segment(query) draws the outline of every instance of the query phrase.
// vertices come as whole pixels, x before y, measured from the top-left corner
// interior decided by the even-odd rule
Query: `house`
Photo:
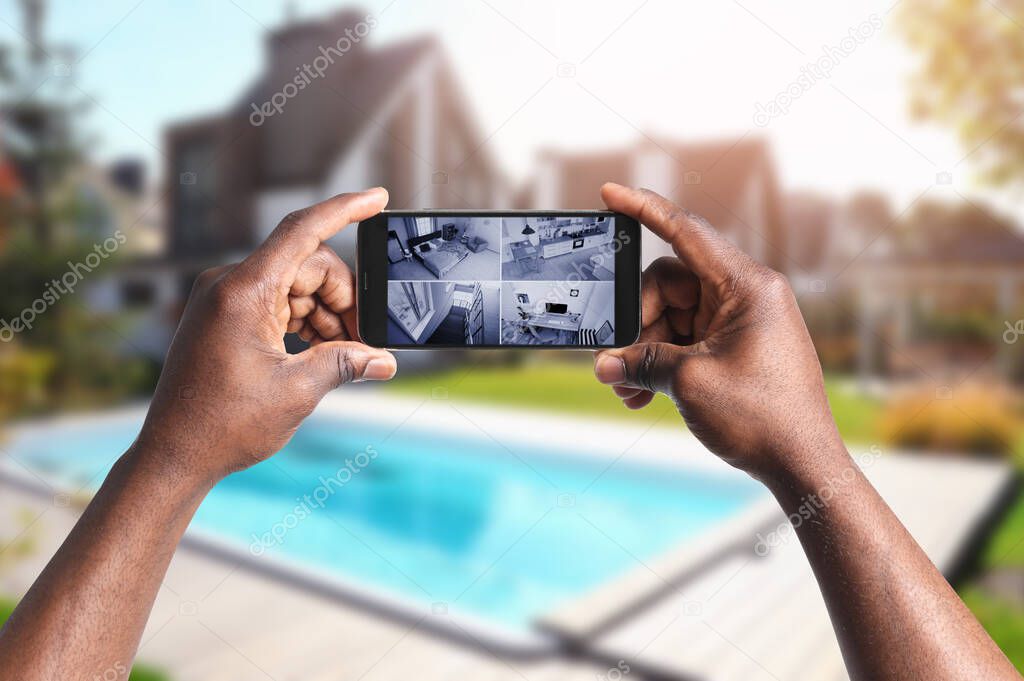
[[[1013,221],[977,203],[921,200],[911,212],[886,229],[883,248],[871,247],[849,267],[848,276],[856,290],[858,331],[859,373],[865,379],[881,375],[892,377],[944,376],[955,382],[972,375],[998,374],[1018,380],[1024,379],[1024,363],[1013,346],[1020,335],[1024,313],[1024,231]]]
[[[165,131],[166,241],[164,256],[130,264],[119,277],[120,303],[108,298],[108,305],[145,309],[147,320],[139,327],[146,339],[132,339],[132,347],[157,358],[163,357],[194,279],[205,268],[242,258],[261,242],[288,213],[340,193],[380,185],[390,189],[390,208],[505,207],[504,180],[492,160],[457,84],[455,74],[438,41],[427,36],[376,46],[369,33],[377,19],[361,11],[344,10],[322,19],[289,23],[267,34],[263,71],[227,111],[173,124]],[[348,229],[330,243],[352,265],[355,251],[355,229]]]
[[[501,176],[491,161],[455,81],[455,74],[435,38],[418,38],[376,47],[367,35],[376,20],[362,11],[343,10],[325,19],[291,23],[267,35],[264,71],[227,112],[174,125],[166,133],[170,198],[168,227],[171,258],[183,262],[219,260],[249,252],[290,212],[342,192],[382,185],[390,189],[390,208],[496,207],[503,203]],[[354,256],[354,230],[349,230],[332,243],[344,257]]]
[[[540,156],[535,184],[520,199],[523,208],[591,209],[601,207],[599,188],[606,181],[651,188],[705,218],[741,248],[760,261],[785,272],[788,268],[779,186],[767,143],[762,139],[743,137],[738,139],[688,144],[645,137],[629,148],[593,153],[545,152]],[[662,255],[671,254],[671,249],[652,234],[644,233],[643,249],[645,264]]]

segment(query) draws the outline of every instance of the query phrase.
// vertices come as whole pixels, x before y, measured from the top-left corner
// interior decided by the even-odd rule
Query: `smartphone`
[[[640,328],[640,227],[634,219],[608,211],[385,211],[359,224],[357,265],[359,329],[363,341],[372,346],[392,349],[529,347],[591,349],[626,346],[636,341]]]

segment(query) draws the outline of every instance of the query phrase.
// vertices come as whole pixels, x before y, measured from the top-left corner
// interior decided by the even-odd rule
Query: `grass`
[[[536,361],[519,366],[458,367],[445,371],[400,378],[387,386],[386,390],[427,400],[438,390],[447,391],[447,397],[452,400],[512,406],[543,411],[557,411],[599,418],[613,418],[645,425],[659,420],[670,423],[668,413],[674,414],[674,407],[666,397],[660,396],[646,409],[634,412],[626,409],[609,388],[601,385],[594,379],[591,364],[587,362]]]
[[[1018,568],[1024,569],[1024,494],[1019,494],[1005,514],[989,539],[979,560],[981,569]]]
[[[671,402],[660,394],[648,408],[637,411],[626,409],[610,389],[597,383],[593,376],[592,363],[585,361],[575,362],[543,360],[517,366],[458,367],[440,372],[401,377],[384,388],[395,393],[429,400],[439,388],[446,392],[448,399],[498,405],[506,405],[549,412],[557,411],[600,419],[608,418],[631,422],[643,426],[655,423],[666,426],[683,425]],[[858,443],[868,443],[875,439],[874,425],[882,408],[879,402],[840,388],[839,380],[829,378],[826,382],[833,413],[845,440]]]
[[[157,670],[141,665],[134,665],[129,676],[129,681],[169,681],[169,678],[163,673]],[[0,626],[1,628],[13,612],[16,605],[15,601],[5,598],[0,597]]]

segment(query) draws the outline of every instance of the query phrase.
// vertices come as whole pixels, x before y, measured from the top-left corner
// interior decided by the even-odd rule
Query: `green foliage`
[[[169,681],[169,677],[161,671],[152,668],[145,665],[135,664],[132,669],[129,677],[129,681]]]
[[[987,0],[906,0],[898,8],[898,24],[907,42],[921,57],[912,89],[912,110],[917,117],[946,125],[956,132],[964,149],[985,180],[996,185],[1021,184],[1024,179],[1024,118],[1020,117],[1020,96],[1024,88],[1024,41],[1020,22],[1024,19],[1024,0],[1002,0],[998,3]]]
[[[42,246],[22,234],[0,256],[0,320],[10,322],[37,306],[29,318],[32,328],[19,333],[13,341],[0,348],[0,417],[21,415],[48,408],[73,407],[86,404],[93,407],[145,392],[154,386],[159,367],[146,360],[125,357],[125,332],[120,319],[88,310],[79,298],[89,276],[101,276],[101,270],[80,271],[85,281],[65,276],[74,269],[68,263],[82,263],[92,249],[83,245],[69,244],[52,248]],[[110,254],[100,267],[111,268],[116,256]],[[59,294],[49,300],[43,299],[47,292]],[[62,290],[54,286],[54,280],[62,282]]]
[[[985,569],[1016,568],[1024,568],[1024,494],[1018,494],[1016,499],[989,538],[980,558],[980,568]]]
[[[0,422],[17,414],[29,413],[44,406],[47,401],[47,387],[51,378],[56,361],[52,353],[45,351],[22,350],[14,351],[0,352]]]

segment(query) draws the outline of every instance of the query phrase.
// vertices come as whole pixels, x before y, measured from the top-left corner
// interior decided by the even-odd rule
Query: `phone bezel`
[[[371,346],[396,350],[462,349],[539,349],[584,350],[607,349],[613,346],[550,345],[535,346],[517,345],[466,345],[460,344],[394,345],[387,343],[387,222],[389,217],[427,217],[470,216],[474,217],[603,216],[615,218],[616,234],[626,233],[629,238],[622,240],[615,262],[615,347],[623,347],[636,342],[640,332],[640,290],[641,230],[636,220],[620,213],[598,210],[434,210],[387,210],[359,223],[357,233],[357,266],[356,270],[359,332],[363,342]]]

